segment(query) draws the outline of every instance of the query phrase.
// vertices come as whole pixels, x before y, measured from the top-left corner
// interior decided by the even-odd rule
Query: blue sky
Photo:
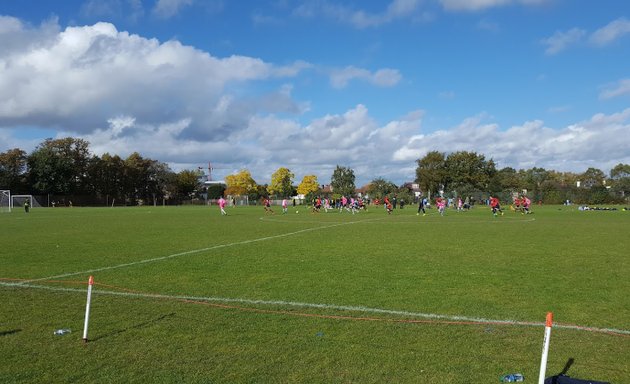
[[[125,157],[134,151],[169,164],[174,171],[215,164],[215,178],[247,168],[258,183],[266,183],[280,166],[293,170],[297,184],[305,175],[315,174],[322,185],[328,183],[336,165],[353,168],[359,186],[379,176],[399,184],[415,179],[415,161],[430,151],[474,151],[495,160],[499,167],[527,168],[536,167],[581,173],[591,166],[607,172],[617,163],[630,163],[630,3],[625,1],[519,0],[404,0],[382,1],[276,0],[262,1],[164,0],[4,0],[0,2],[0,152],[16,147],[30,151],[46,137],[80,137],[88,140],[94,154],[115,153]]]

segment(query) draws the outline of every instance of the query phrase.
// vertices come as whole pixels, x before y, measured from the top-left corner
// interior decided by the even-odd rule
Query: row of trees
[[[458,196],[502,195],[506,199],[508,193],[526,191],[536,201],[558,204],[568,200],[576,202],[597,204],[619,202],[625,202],[630,195],[630,164],[618,164],[610,172],[609,177],[601,169],[589,168],[583,173],[562,172],[536,167],[525,170],[516,170],[510,167],[498,169],[492,159],[486,160],[484,156],[473,152],[460,151],[448,154],[433,151],[417,160],[416,178],[422,190],[432,193],[444,193],[451,196]]]
[[[263,196],[288,197],[301,194],[310,199],[316,195],[326,194],[315,175],[305,175],[296,188],[294,180],[295,176],[288,168],[281,167],[273,173],[269,185],[259,185],[247,169],[226,177],[226,185],[203,186],[199,183],[203,173],[199,170],[186,170],[175,173],[164,163],[134,153],[125,159],[108,153],[99,157],[91,154],[88,141],[74,138],[46,139],[29,154],[18,148],[0,153],[0,189],[11,189],[14,194],[33,194],[75,197],[85,197],[85,204],[134,204],[167,200],[171,203],[203,196],[212,199],[225,195],[248,195],[250,200],[256,200]],[[612,169],[609,176],[599,169],[589,168],[584,173],[560,172],[538,168],[516,170],[509,167],[498,169],[494,161],[474,152],[459,151],[449,154],[433,151],[417,160],[416,181],[425,195],[468,196],[483,198],[491,194],[508,198],[509,194],[526,190],[534,200],[549,203],[561,203],[567,200],[586,203],[624,202],[630,195],[630,165],[620,164]],[[399,199],[410,202],[414,197],[408,186],[398,186],[383,178],[375,178],[364,190],[372,198],[381,198],[386,195],[398,195]],[[337,165],[331,177],[332,192],[326,192],[334,197],[354,195],[356,190],[354,170]]]
[[[124,159],[116,155],[105,154],[99,157],[91,154],[89,150],[89,143],[83,139],[65,138],[63,139],[48,139],[39,145],[29,154],[20,149],[12,149],[0,154],[0,188],[12,190],[12,194],[27,194],[65,196],[78,200],[82,198],[91,203],[101,200],[105,203],[135,204],[141,201],[147,202],[165,199],[185,198],[198,188],[198,172],[190,171],[172,172],[166,164],[152,159],[142,157],[139,153],[134,153]]]
[[[227,187],[225,191],[225,195],[247,195],[252,199],[256,199],[262,196],[269,196],[286,198],[297,195],[304,195],[308,201],[316,195],[322,194],[323,187],[319,183],[316,175],[305,175],[297,187],[294,186],[294,179],[295,175],[287,168],[281,167],[272,174],[271,184],[262,186],[257,184],[248,170],[243,170],[233,175],[229,175],[225,179]],[[339,197],[343,195],[350,196],[354,195],[356,190],[354,170],[346,167],[337,166],[331,178],[331,187],[334,192],[334,196]]]

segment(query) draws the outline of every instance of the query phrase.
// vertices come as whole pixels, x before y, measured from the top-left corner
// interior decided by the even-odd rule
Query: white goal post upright
[[[5,212],[11,212],[12,203],[10,190],[0,190],[0,212],[4,213]]]

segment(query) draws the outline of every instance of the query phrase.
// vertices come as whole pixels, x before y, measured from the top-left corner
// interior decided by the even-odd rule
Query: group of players
[[[523,195],[520,196],[516,195],[513,199],[513,203],[510,207],[511,210],[518,212],[522,214],[529,214],[531,213],[530,209],[531,201],[527,196]],[[499,199],[496,197],[490,197],[489,204],[491,208],[492,212],[495,217],[504,214],[501,208]]]
[[[362,209],[367,210],[367,203],[363,199],[343,196],[339,199],[334,199],[324,198],[318,197],[313,200],[312,207],[312,213],[319,213],[323,207],[326,213],[330,210],[337,210],[341,213],[345,210],[354,214],[358,212]]]
[[[337,210],[341,213],[345,210],[354,214],[358,212],[362,209],[366,210],[370,202],[363,199],[343,196],[336,200],[332,199],[317,197],[313,199],[312,208],[312,213],[319,213],[323,207],[326,213],[330,210]],[[521,214],[531,214],[530,210],[531,200],[525,195],[517,196],[513,198],[513,204],[509,207],[514,211],[521,212]],[[491,196],[488,202],[490,206],[493,216],[504,215],[499,198]],[[442,197],[437,197],[434,201],[440,215],[444,216],[447,205],[451,202]],[[429,205],[427,198],[419,198],[417,216],[421,213],[425,216]],[[392,214],[393,208],[390,198],[386,195],[383,199],[382,204],[388,214]],[[266,197],[263,201],[264,210],[268,214],[276,214],[271,207],[271,200]],[[227,204],[226,200],[222,196],[218,201],[218,205],[221,211],[221,215],[227,215],[225,208]],[[459,197],[456,204],[457,212],[467,210],[470,206],[464,203]],[[288,203],[287,199],[283,199],[281,204],[283,214],[288,213]],[[381,202],[375,199],[374,204],[379,206]]]
[[[515,196],[513,200],[513,204],[512,206],[513,210],[520,212],[522,213],[520,214],[529,214],[531,213],[530,209],[531,201],[527,196],[523,195],[521,196]]]

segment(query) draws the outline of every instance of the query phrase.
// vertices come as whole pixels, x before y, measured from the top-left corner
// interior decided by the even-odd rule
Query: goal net
[[[36,207],[41,207],[36,201],[33,197],[32,195],[11,195],[10,197],[11,205],[11,209],[20,208],[18,207],[23,207],[25,202],[28,201],[31,208]]]
[[[11,212],[11,197],[10,190],[0,190],[0,213],[9,212]]]

